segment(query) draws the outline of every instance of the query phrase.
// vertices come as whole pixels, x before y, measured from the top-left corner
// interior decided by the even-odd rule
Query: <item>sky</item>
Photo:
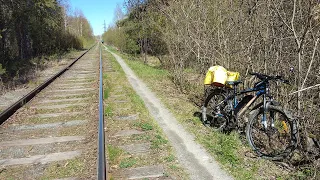
[[[75,8],[82,10],[83,13],[90,23],[93,29],[94,35],[102,35],[102,34],[104,30],[104,20],[107,28],[110,23],[111,25],[114,15],[114,8],[115,10],[117,4],[120,4],[122,8],[124,0],[69,0],[70,5],[73,11],[74,11]]]

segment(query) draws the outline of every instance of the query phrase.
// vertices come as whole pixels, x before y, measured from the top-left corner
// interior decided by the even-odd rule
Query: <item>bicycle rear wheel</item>
[[[252,112],[249,118],[249,122],[246,129],[246,136],[250,146],[260,157],[271,160],[280,160],[285,158],[290,155],[292,151],[296,148],[297,144],[297,139],[298,134],[297,129],[297,124],[295,120],[287,113],[283,111],[281,107],[277,106],[269,105],[266,111],[267,128],[264,128],[262,121],[264,110],[262,107]],[[272,125],[272,118],[274,123]]]
[[[223,102],[227,96],[225,91],[220,89],[215,89],[209,94],[205,100],[204,105],[202,111],[202,118],[204,125],[214,127],[223,130],[227,123],[227,118],[224,112],[224,108],[227,104]]]

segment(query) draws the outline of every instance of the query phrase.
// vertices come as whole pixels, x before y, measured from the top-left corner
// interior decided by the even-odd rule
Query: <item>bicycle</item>
[[[202,110],[202,119],[204,124],[216,127],[219,131],[229,131],[239,127],[239,123],[238,118],[241,117],[248,108],[261,97],[263,100],[252,108],[248,120],[245,131],[247,140],[250,146],[258,156],[272,160],[280,160],[290,155],[293,150],[297,147],[298,137],[297,122],[288,111],[286,111],[274,100],[270,94],[269,81],[280,81],[287,84],[289,82],[280,76],[271,76],[258,73],[251,73],[249,74],[255,76],[260,80],[251,88],[245,89],[239,92],[237,91],[238,85],[242,83],[241,81],[234,81],[226,82],[226,86],[232,86],[232,88],[225,87],[221,88],[217,88],[212,91],[205,100]],[[255,95],[245,95],[238,103],[238,97],[242,95],[250,93],[251,92],[256,92]]]

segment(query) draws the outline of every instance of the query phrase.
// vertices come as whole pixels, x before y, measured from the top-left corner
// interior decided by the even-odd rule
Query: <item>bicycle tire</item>
[[[249,121],[246,128],[246,137],[248,142],[250,146],[257,155],[263,158],[270,160],[281,160],[287,157],[296,149],[298,141],[298,134],[297,121],[293,118],[289,112],[283,110],[281,106],[268,105],[266,113],[270,112],[270,115],[272,111],[274,117],[274,113],[279,113],[281,118],[276,118],[273,129],[268,123],[269,129],[268,127],[266,131],[264,128],[257,130],[263,133],[259,138],[258,133],[259,132],[253,132],[253,127],[260,124],[260,128],[262,123],[258,122],[260,115],[263,115],[264,109],[263,107],[257,108],[259,109],[253,110],[250,114]],[[285,145],[285,148],[282,147],[280,151],[276,153],[274,152],[276,147],[282,144],[285,140],[289,145]],[[277,135],[279,139],[276,142],[270,143],[270,140],[275,138],[269,136]],[[263,137],[264,136],[267,135],[269,143],[263,142]],[[284,137],[284,139],[280,140],[280,137]],[[256,140],[254,136],[258,137]],[[260,142],[264,143],[262,146]],[[273,151],[271,154],[269,150]],[[288,129],[288,125],[290,126]]]
[[[215,109],[212,108],[216,105],[216,102],[218,98],[220,103],[222,101],[227,97],[226,92],[226,91],[222,89],[213,89],[207,97],[204,102],[202,114],[202,121],[204,125],[213,127],[217,127],[217,129],[219,129],[223,130],[220,124],[220,123],[216,124],[214,123],[217,123],[217,118],[214,118]],[[222,123],[226,123],[227,122],[222,122]],[[224,112],[223,115],[225,115]],[[205,122],[206,121],[208,122]]]

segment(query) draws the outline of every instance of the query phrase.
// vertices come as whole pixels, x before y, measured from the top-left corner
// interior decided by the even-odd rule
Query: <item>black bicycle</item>
[[[282,108],[271,96],[269,86],[270,81],[280,81],[287,84],[289,82],[280,76],[271,76],[258,73],[249,73],[260,80],[253,87],[238,92],[238,85],[242,83],[241,81],[234,81],[226,82],[226,85],[233,88],[216,88],[212,90],[205,100],[202,110],[202,120],[205,125],[216,128],[221,131],[229,131],[233,129],[244,127],[246,123],[246,137],[252,149],[261,157],[272,160],[279,160],[286,157],[297,147],[298,133],[297,123],[290,113]],[[242,124],[238,119],[254,104],[246,121]],[[247,94],[251,92],[255,92],[254,95]],[[245,95],[240,99],[241,95]],[[260,99],[261,101],[256,101]]]

